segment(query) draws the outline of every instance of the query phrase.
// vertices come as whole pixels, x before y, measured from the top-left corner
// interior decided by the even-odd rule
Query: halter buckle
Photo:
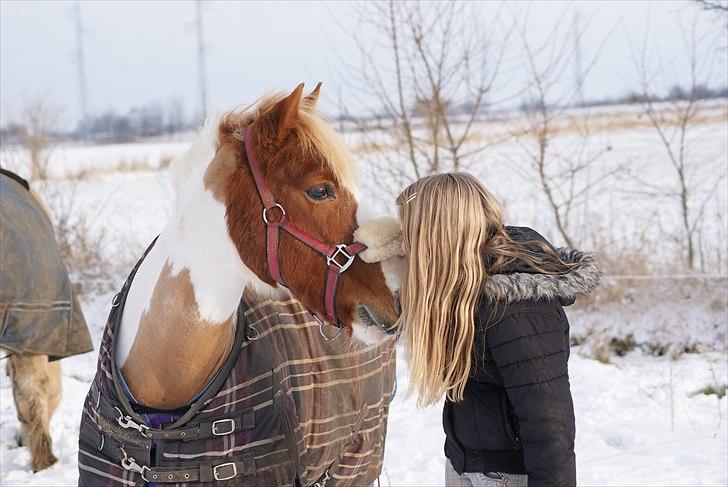
[[[350,255],[347,251],[347,245],[343,244],[336,245],[336,249],[330,256],[326,256],[327,261],[327,265],[331,266],[332,264],[339,268],[339,273],[342,273],[348,269],[352,264],[355,258],[355,255]],[[338,261],[337,258],[339,255],[343,256],[346,260],[343,264]]]

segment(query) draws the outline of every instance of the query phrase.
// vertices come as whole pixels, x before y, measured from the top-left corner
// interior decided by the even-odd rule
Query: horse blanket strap
[[[141,475],[147,482],[158,483],[212,482],[229,480],[239,476],[250,476],[255,474],[254,454],[250,453],[245,455],[238,461],[205,461],[201,462],[198,468],[189,468],[185,469],[169,467],[161,467],[151,468],[139,467]]]
[[[100,406],[101,413],[107,417],[115,417],[117,425],[126,429],[136,430],[141,437],[153,439],[189,441],[227,435],[255,427],[254,411],[250,409],[243,412],[242,416],[218,419],[211,421],[202,422],[196,427],[177,429],[154,429],[137,422],[130,416],[125,414],[117,407],[111,407],[105,400]]]
[[[324,300],[326,318],[332,325],[342,327],[336,315],[336,297],[339,275],[346,271],[352,264],[357,255],[367,249],[366,245],[360,242],[333,245],[320,241],[288,222],[286,212],[283,206],[276,201],[265,180],[260,163],[255,156],[253,150],[253,123],[244,129],[243,139],[247,161],[252,173],[259,196],[263,205],[262,218],[266,225],[266,236],[267,262],[270,275],[273,280],[281,285],[286,286],[280,266],[278,249],[281,229],[307,246],[324,256],[328,267]],[[271,213],[278,212],[277,218],[273,219]]]

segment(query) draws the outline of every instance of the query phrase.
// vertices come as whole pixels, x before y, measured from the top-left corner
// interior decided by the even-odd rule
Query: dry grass
[[[624,238],[612,239],[605,237],[610,233],[594,229],[592,243],[583,246],[594,249],[604,276],[600,285],[593,293],[579,299],[573,308],[577,315],[572,325],[571,344],[579,349],[580,354],[607,363],[634,350],[656,356],[672,356],[676,354],[693,353],[720,348],[728,309],[728,285],[724,279],[691,278],[677,249],[673,256],[663,241],[647,231]],[[691,330],[693,320],[699,321],[701,332]]]
[[[99,166],[83,167],[73,171],[67,171],[62,179],[74,181],[86,180],[101,177],[109,174],[120,173],[147,172],[152,172],[162,170],[166,170],[169,166],[174,156],[170,154],[164,154],[159,157],[158,161],[154,161],[149,158],[140,157],[132,158],[120,158],[115,164],[107,166]]]
[[[70,191],[64,191],[46,186],[42,192],[44,200],[51,213],[50,217],[54,227],[56,237],[61,255],[65,262],[74,285],[79,293],[102,293],[110,291],[114,288],[113,275],[110,265],[103,252],[107,244],[106,234],[101,230],[93,231],[89,216],[78,207],[75,195],[75,187]]]
[[[652,130],[653,126],[649,119],[639,110],[631,111],[627,110],[599,112],[597,107],[585,118],[581,112],[567,112],[550,124],[549,129],[551,137],[583,133],[587,123],[590,136],[605,132],[633,130]],[[501,121],[482,121],[467,135],[465,145],[476,147],[492,146],[511,141],[515,138],[527,138],[536,136],[531,128],[523,126],[519,121],[520,114],[513,119]],[[398,149],[393,142],[384,143],[380,141],[365,139],[354,144],[351,149],[353,153],[360,155],[371,155]],[[728,117],[728,108],[724,105],[717,109],[709,110],[693,118],[690,123],[697,126],[708,124],[723,123]],[[666,122],[674,125],[679,123],[674,114],[664,111],[661,115]]]

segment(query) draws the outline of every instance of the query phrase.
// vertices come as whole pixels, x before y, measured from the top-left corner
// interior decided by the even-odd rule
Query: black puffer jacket
[[[522,262],[514,262],[497,275],[491,276],[485,281],[483,296],[476,322],[473,373],[466,386],[464,401],[455,403],[446,400],[443,417],[446,434],[445,453],[457,472],[499,472],[528,474],[529,486],[572,486],[576,484],[574,446],[575,426],[567,363],[569,355],[569,324],[562,307],[572,304],[577,296],[588,293],[598,284],[599,272],[593,255],[564,248],[557,251],[563,260],[578,264],[568,274],[558,276],[539,274]],[[509,234],[518,241],[546,240],[535,231],[520,227],[508,227]]]

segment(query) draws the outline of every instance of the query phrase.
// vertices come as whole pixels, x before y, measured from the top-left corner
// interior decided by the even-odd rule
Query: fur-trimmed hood
[[[562,305],[572,305],[577,296],[588,294],[598,285],[601,273],[598,267],[595,254],[564,247],[555,250],[561,259],[569,264],[577,264],[565,274],[557,275],[542,274],[530,268],[525,264],[517,261],[510,264],[499,273],[488,277],[485,281],[483,287],[483,296],[491,301],[511,302],[520,300],[559,299]],[[538,240],[550,245],[548,241],[534,230],[524,227],[507,227],[509,235],[515,240],[525,243],[529,241]]]
[[[502,273],[490,276],[486,279],[483,288],[483,295],[490,300],[509,302],[521,300],[559,299],[562,305],[572,305],[577,296],[588,294],[598,285],[601,273],[598,268],[597,262],[594,254],[564,247],[556,250],[561,259],[568,263],[579,264],[563,275],[553,275],[525,272]]]

